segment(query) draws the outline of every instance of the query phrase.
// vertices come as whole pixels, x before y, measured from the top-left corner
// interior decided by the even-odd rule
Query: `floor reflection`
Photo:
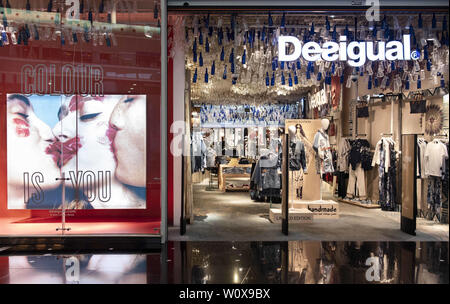
[[[209,284],[220,283],[245,284],[355,284],[392,284],[415,283],[424,284],[449,284],[448,262],[449,258],[448,242],[419,242],[415,243],[397,242],[303,242],[171,242],[158,253],[144,253],[64,254],[23,255],[11,248],[0,252],[0,284],[43,284],[133,284],[166,283]]]

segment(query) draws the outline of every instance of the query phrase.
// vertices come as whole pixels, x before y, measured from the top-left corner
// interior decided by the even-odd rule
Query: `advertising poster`
[[[7,94],[7,159],[8,209],[60,209],[62,205],[62,177],[64,172],[65,182],[65,200],[68,209],[146,209],[146,95],[106,95],[101,97],[75,95],[69,96]]]

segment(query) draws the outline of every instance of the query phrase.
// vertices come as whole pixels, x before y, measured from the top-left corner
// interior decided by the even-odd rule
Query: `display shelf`
[[[339,198],[338,201],[353,205],[368,209],[374,209],[381,208],[381,206],[377,204],[364,204],[348,200],[342,199]]]

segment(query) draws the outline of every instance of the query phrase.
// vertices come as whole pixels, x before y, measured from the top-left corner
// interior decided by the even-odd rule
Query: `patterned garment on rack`
[[[442,187],[442,179],[439,177],[429,176],[428,181],[428,185],[427,198],[428,208],[434,213],[439,214],[440,212],[441,203],[442,199],[441,193]]]

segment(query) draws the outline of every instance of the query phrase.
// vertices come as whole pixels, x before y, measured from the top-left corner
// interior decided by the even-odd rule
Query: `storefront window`
[[[0,7],[1,23],[0,56],[4,64],[0,69],[0,117],[1,149],[0,168],[0,232],[1,236],[72,234],[78,235],[109,234],[159,234],[161,215],[160,192],[160,124],[161,64],[160,1],[70,1],[68,5],[63,1],[49,1],[47,6],[41,7],[42,2],[9,1],[4,7]]]

